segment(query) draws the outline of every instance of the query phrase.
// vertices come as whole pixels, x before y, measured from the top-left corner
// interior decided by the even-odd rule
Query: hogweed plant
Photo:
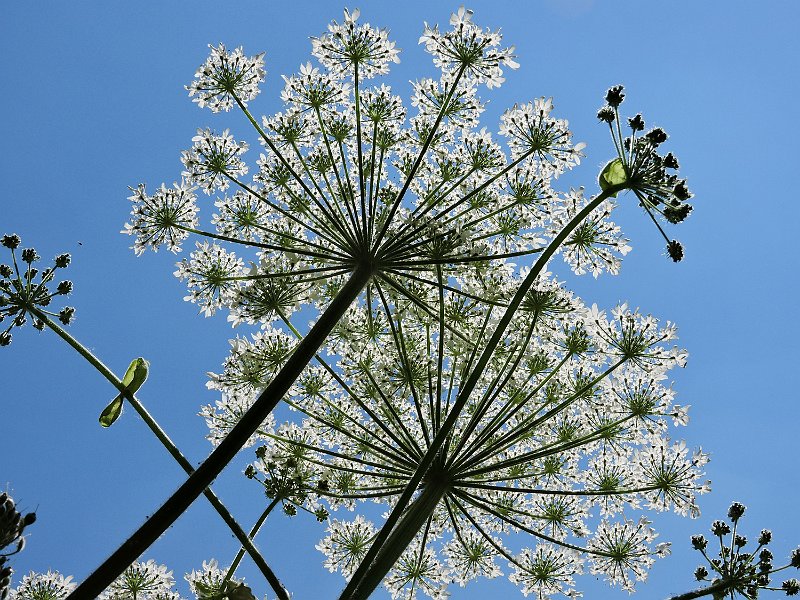
[[[524,594],[576,596],[574,577],[585,569],[629,590],[668,545],[659,543],[642,509],[667,510],[697,516],[696,495],[709,489],[702,479],[706,455],[670,438],[671,427],[687,423],[686,408],[675,404],[667,371],[685,364],[686,352],[673,346],[675,327],[621,304],[609,313],[578,300],[549,270],[550,260],[559,253],[576,274],[617,273],[630,246],[611,218],[619,193],[630,191],[666,240],[668,256],[679,262],[684,252],[661,225],[679,223],[690,213],[689,192],[673,155],[660,153],[667,133],[646,129],[641,114],[621,122],[622,85],[609,88],[598,118],[610,126],[615,153],[599,175],[597,195],[553,188],[560,174],[579,165],[583,149],[545,96],[503,113],[497,137],[480,125],[481,89],[501,86],[506,70],[517,68],[512,47],[502,48],[500,33],[478,27],[464,7],[451,16],[449,29],[425,26],[420,42],[439,70],[438,77],[416,80],[409,107],[388,85],[371,83],[400,57],[387,32],[358,22],[359,11],[348,12],[311,43],[315,60],[283,80],[283,111],[259,119],[249,110],[266,76],[263,57],[216,45],[187,88],[194,102],[215,113],[237,109],[253,129],[260,150],[254,166],[243,159],[251,145],[226,131],[200,128],[182,157],[182,181],[149,192],[143,183],[131,189],[132,214],[124,229],[138,254],[163,247],[178,253],[191,237],[195,243],[174,273],[189,286],[187,298],[207,316],[226,310],[230,323],[258,329],[235,339],[221,372],[210,376],[209,386],[221,393],[215,405],[202,408],[215,449],[158,511],[69,596],[88,599],[115,589],[126,598],[134,579],[154,580],[152,597],[173,597],[167,567],[136,561],[245,446],[257,445],[256,459],[244,473],[262,485],[271,501],[250,533],[253,537],[277,505],[290,515],[304,509],[328,524],[328,535],[319,544],[328,569],[341,571],[349,580],[340,598],[367,598],[383,580],[393,597],[446,596],[448,584],[501,575],[501,563]],[[197,598],[246,597],[251,591],[233,579],[241,552],[227,570],[210,561],[188,579]],[[69,341],[9,267],[2,298],[8,315],[28,312]],[[367,499],[388,506],[380,527],[361,514],[349,519],[331,518],[331,511],[357,508]],[[128,383],[110,378],[123,397],[108,407],[110,421],[133,396]],[[215,199],[209,227],[200,224],[198,190]],[[271,412],[282,400],[298,418],[279,426]]]

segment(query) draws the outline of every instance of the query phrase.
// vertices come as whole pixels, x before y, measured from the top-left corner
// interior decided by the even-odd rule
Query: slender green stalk
[[[240,420],[218,446],[158,510],[69,595],[70,600],[82,600],[96,597],[160,536],[192,503],[221,472],[239,451],[279,402],[314,356],[321,345],[372,276],[372,265],[365,264],[358,266],[308,334],[299,344],[289,359]]]
[[[189,476],[194,472],[192,465],[138,399],[126,389],[122,382],[101,360],[45,314],[35,307],[27,308],[45,323],[83,357],[120,392],[136,411],[148,427],[176,461]],[[209,486],[202,492],[234,534],[261,571],[279,598],[288,600],[289,596],[277,577],[256,548],[249,537]]]
[[[261,527],[275,506],[279,503],[281,499],[280,497],[276,497],[268,506],[253,526],[248,535],[249,539],[253,540],[258,533]],[[223,580],[221,587],[224,589],[226,583],[231,580],[243,557],[247,549],[243,546],[237,553],[228,570]]]
[[[403,185],[391,206],[387,217],[374,243],[374,248],[379,248],[383,239],[386,234],[396,212],[400,207],[405,194],[424,159],[428,149],[434,138],[437,130],[444,116],[445,111],[456,88],[466,68],[463,64],[456,73],[453,80],[452,87],[443,101],[442,106],[432,127],[424,142],[422,147],[409,173],[406,177]]]
[[[385,563],[378,564],[373,562],[391,535],[393,539],[405,539],[406,535],[393,534],[395,528],[424,477],[438,455],[440,450],[449,436],[469,397],[479,380],[489,361],[526,294],[545,267],[549,260],[574,229],[605,200],[627,187],[627,182],[608,188],[593,199],[568,223],[543,252],[518,289],[467,379],[461,387],[458,395],[446,419],[421,460],[415,473],[408,482],[406,488],[367,552],[359,566],[340,596],[340,600],[357,600],[366,599],[383,578],[391,565],[381,574],[374,573],[375,569],[387,567]]]

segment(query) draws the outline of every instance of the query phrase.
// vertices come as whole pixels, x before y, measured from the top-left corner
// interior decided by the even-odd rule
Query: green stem
[[[670,597],[668,600],[690,600],[719,593],[726,594],[732,583],[723,579],[713,583],[709,586],[681,594]]]
[[[300,343],[285,364],[238,422],[216,448],[144,524],[136,531],[72,592],[68,598],[78,600],[97,597],[130,564],[158,539],[210,484],[241,449],[286,393],[312,359],[329,334],[372,276],[372,266],[360,264],[306,336]]]
[[[268,506],[253,526],[248,535],[249,540],[253,540],[259,531],[261,527],[272,510],[280,501],[281,497],[276,497]],[[243,546],[237,553],[228,570],[222,582],[221,588],[224,590],[226,583],[231,580],[243,557],[247,549]]]
[[[116,376],[101,360],[45,314],[33,306],[28,309],[39,318],[83,357],[120,392],[136,411],[145,423],[170,454],[187,474],[191,475],[194,471],[191,464],[172,441],[135,395],[130,393]],[[253,544],[248,536],[214,492],[209,487],[202,492],[237,538],[259,568],[279,598],[283,600],[288,600],[289,596],[277,577]]]
[[[456,74],[453,81],[452,87],[445,99],[434,123],[424,142],[422,147],[409,173],[406,178],[402,187],[391,206],[387,217],[374,243],[373,248],[378,249],[391,224],[393,217],[400,206],[403,198],[425,157],[428,149],[434,138],[437,130],[444,116],[448,104],[466,68],[463,64]]]
[[[403,517],[381,548],[371,566],[357,588],[350,597],[354,600],[366,600],[378,586],[385,576],[394,565],[423,526],[428,522],[436,507],[444,496],[449,486],[442,482],[435,482],[426,485],[419,497],[409,506]]]

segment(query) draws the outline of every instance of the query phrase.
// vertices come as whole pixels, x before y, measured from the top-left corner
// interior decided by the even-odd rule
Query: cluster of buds
[[[280,501],[284,513],[290,517],[296,515],[298,507],[312,514],[322,523],[328,519],[328,510],[314,502],[315,490],[319,492],[327,491],[329,485],[327,480],[319,478],[315,469],[310,469],[308,463],[301,458],[291,456],[283,457],[271,454],[266,446],[261,446],[256,450],[257,466],[250,464],[245,471],[245,476],[262,483],[267,499]]]
[[[772,539],[772,533],[768,530],[762,530],[757,540],[758,545],[751,553],[744,549],[748,542],[746,537],[737,533],[737,526],[746,509],[741,503],[733,502],[728,511],[728,517],[732,523],[720,520],[714,521],[711,528],[712,534],[718,538],[720,550],[716,558],[709,558],[706,552],[708,540],[702,535],[691,536],[692,547],[702,553],[714,575],[713,579],[709,579],[709,570],[705,565],[698,567],[694,574],[697,581],[707,581],[720,593],[719,598],[728,594],[738,593],[749,600],[757,598],[760,589],[781,590],[788,596],[798,595],[800,591],[800,582],[794,578],[783,581],[780,588],[771,587],[771,577],[774,573],[790,568],[800,568],[800,548],[795,549],[791,554],[788,564],[777,568],[773,566],[773,554],[767,547]],[[731,534],[730,542],[726,537]]]
[[[44,315],[51,315],[67,326],[72,320],[76,310],[72,307],[65,307],[56,313],[46,309],[51,303],[54,296],[71,294],[73,287],[72,281],[60,281],[52,292],[48,286],[54,279],[58,269],[65,269],[71,262],[70,254],[62,254],[55,257],[53,266],[40,271],[32,265],[41,258],[34,248],[23,249],[20,254],[21,264],[16,254],[22,240],[15,234],[2,236],[0,243],[11,251],[11,265],[0,263],[0,324],[8,319],[11,323],[4,330],[0,329],[0,346],[8,346],[12,341],[11,329],[22,326],[27,322],[29,315],[35,328],[41,331],[45,326]]]
[[[23,515],[18,511],[12,498],[3,492],[0,496],[0,600],[4,600],[8,597],[12,571],[11,567],[7,563],[7,557],[21,551],[24,546],[24,539],[23,534],[26,527],[34,523],[36,519],[35,513],[31,512]],[[10,547],[14,547],[9,552],[4,551]]]
[[[654,128],[644,134],[645,122],[641,113],[627,119],[631,132],[629,136],[623,136],[618,109],[624,98],[623,86],[617,85],[608,90],[605,98],[606,104],[598,111],[597,118],[609,125],[618,156],[605,167],[600,176],[600,186],[605,189],[615,184],[624,183],[637,197],[641,205],[651,218],[667,242],[667,253],[676,263],[683,258],[683,248],[679,242],[668,238],[657,220],[656,216],[671,224],[680,223],[688,216],[693,207],[686,202],[692,197],[684,179],[680,179],[676,173],[680,165],[672,153],[661,156],[658,147],[669,138],[662,128]]]

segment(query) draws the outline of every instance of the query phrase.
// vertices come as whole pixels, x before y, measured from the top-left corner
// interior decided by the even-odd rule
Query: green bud
[[[140,357],[133,360],[130,364],[122,381],[122,385],[132,394],[138,391],[138,390],[146,380],[149,372],[149,362]]]
[[[617,158],[608,163],[601,172],[599,176],[599,182],[600,188],[604,191],[610,187],[622,184],[627,181],[627,174],[624,165],[621,160]],[[614,193],[611,197],[616,197],[618,193]]]
[[[109,427],[118,419],[122,412],[123,404],[123,398],[122,394],[120,394],[112,400],[110,404],[105,407],[99,418],[99,423],[105,428]]]
[[[140,357],[133,360],[130,364],[123,378],[122,383],[126,391],[132,394],[136,393],[147,379],[149,368],[149,362]],[[124,400],[124,394],[120,392],[102,412],[99,418],[100,426],[109,427],[121,416]]]

